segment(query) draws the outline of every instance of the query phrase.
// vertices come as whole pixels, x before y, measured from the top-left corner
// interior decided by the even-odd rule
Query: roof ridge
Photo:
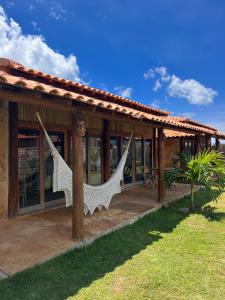
[[[140,108],[153,112],[167,116],[171,114],[169,113],[171,112],[159,109],[158,109],[134,100],[130,99],[108,92],[95,88],[91,87],[87,85],[83,84],[77,82],[64,79],[59,77],[35,70],[31,68],[28,68],[21,64],[15,61],[5,58],[0,58],[0,67],[2,66],[8,68],[14,69],[20,71],[22,71],[28,74],[38,75],[38,76],[57,81],[66,84],[71,83],[71,85],[78,87],[76,88],[84,89],[110,97],[114,98],[118,103],[123,104],[128,103],[126,104],[134,105]]]

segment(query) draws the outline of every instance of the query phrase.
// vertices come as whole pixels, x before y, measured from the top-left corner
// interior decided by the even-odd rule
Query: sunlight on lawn
[[[80,299],[183,299],[223,299],[225,292],[225,244],[224,240],[225,232],[225,193],[223,193],[217,202],[210,202],[210,195],[205,191],[198,191],[196,195],[196,211],[191,214],[181,212],[179,209],[188,205],[189,200],[188,196],[165,208],[148,215],[133,225],[125,227],[96,241],[88,247],[69,252],[42,265],[18,274],[0,282],[0,299],[46,299],[46,295],[51,299],[67,299],[71,300]]]
[[[223,272],[225,265],[225,244],[224,240],[225,228],[225,193],[220,198],[217,203],[208,203],[201,209],[179,222],[175,228],[170,232],[161,232],[158,240],[148,246],[123,264],[101,278],[95,281],[87,287],[80,289],[78,293],[67,299],[147,299],[179,299],[181,298],[188,299],[192,298],[197,299],[220,299],[225,291],[225,272]]]

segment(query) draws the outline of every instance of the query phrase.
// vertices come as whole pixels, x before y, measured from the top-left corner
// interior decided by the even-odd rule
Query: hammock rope
[[[123,172],[128,154],[133,132],[132,132],[127,146],[115,171],[109,179],[109,180],[101,185],[97,186],[92,186],[84,183],[84,212],[86,215],[89,211],[92,215],[97,207],[100,211],[104,207],[108,209],[113,196],[116,194],[121,193],[121,182],[123,179]],[[71,206],[73,201],[72,200],[72,171],[57,150],[50,138],[44,126],[39,113],[36,113],[37,117],[44,132],[45,136],[50,148],[53,159],[54,168],[53,173],[53,192],[64,191],[65,195],[66,203],[66,207]]]

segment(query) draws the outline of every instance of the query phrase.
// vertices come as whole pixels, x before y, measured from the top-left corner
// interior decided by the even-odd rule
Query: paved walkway
[[[12,274],[48,260],[71,249],[90,243],[98,237],[131,223],[148,213],[161,207],[156,201],[158,192],[142,185],[126,189],[122,194],[114,196],[108,211],[104,210],[85,217],[85,242],[74,242],[71,237],[71,208],[61,207],[27,216],[22,216],[11,220],[5,219],[0,219],[0,278]],[[166,192],[166,201],[170,202],[182,197],[190,191],[189,185],[179,184],[176,187]]]

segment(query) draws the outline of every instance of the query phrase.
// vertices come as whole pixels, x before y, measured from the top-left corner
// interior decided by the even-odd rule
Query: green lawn
[[[225,192],[216,203],[210,203],[210,196],[204,190],[197,193],[198,208],[194,214],[181,213],[177,209],[188,203],[187,197],[166,208],[160,210],[147,216],[138,222],[100,239],[90,246],[84,249],[72,251],[47,263],[16,275],[0,282],[0,299],[30,299],[73,299],[196,299],[225,299]]]

